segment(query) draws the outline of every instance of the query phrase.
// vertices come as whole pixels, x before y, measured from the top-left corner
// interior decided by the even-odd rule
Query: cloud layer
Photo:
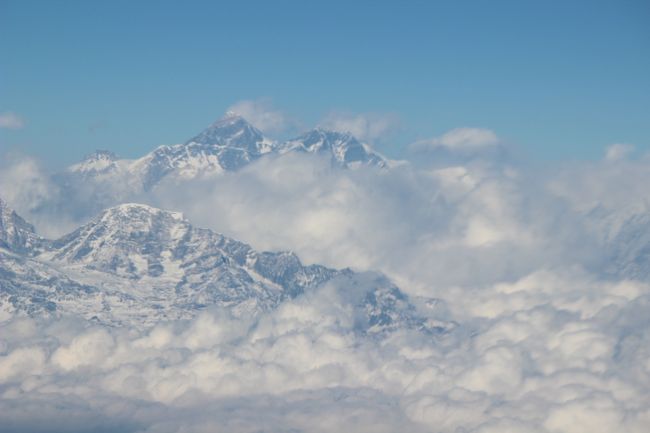
[[[71,318],[43,321],[14,317],[0,325],[0,421],[11,431],[237,432],[288,431],[534,432],[539,433],[646,432],[650,423],[650,286],[640,273],[627,274],[625,263],[649,267],[645,258],[650,161],[613,158],[600,162],[573,164],[540,173],[503,162],[416,167],[406,164],[387,169],[341,170],[311,155],[292,154],[265,158],[237,172],[190,182],[169,181],[138,200],[183,212],[195,225],[209,227],[252,244],[257,249],[292,249],[306,262],[384,271],[417,301],[418,294],[437,299],[421,307],[456,326],[437,337],[403,329],[380,339],[354,333],[354,317],[340,290],[326,285],[256,319],[237,319],[225,311],[208,311],[192,321],[161,323],[151,329],[109,328]],[[9,203],[56,225],[65,213],[41,213],[43,200],[55,198],[58,185],[32,161],[16,161],[1,169],[0,186]],[[443,140],[448,144],[493,139],[485,132],[475,135],[452,134]]]
[[[645,432],[650,421],[648,346],[650,348],[649,287],[638,283],[599,283],[580,275],[539,272],[509,284],[499,284],[471,292],[451,291],[449,296],[461,325],[450,333],[435,338],[408,331],[397,332],[385,340],[367,339],[350,331],[353,318],[337,294],[326,287],[289,303],[254,322],[239,321],[222,311],[207,312],[190,322],[164,323],[145,331],[126,328],[111,329],[72,320],[45,323],[19,317],[3,324],[0,361],[0,418],[11,431],[131,431],[154,432],[219,431],[364,431],[519,432]]]
[[[182,209],[191,220],[266,250],[293,249],[308,263],[320,263],[339,268],[350,266],[361,270],[374,269],[385,272],[412,293],[438,296],[438,288],[450,284],[477,284],[516,278],[538,268],[571,261],[574,265],[581,265],[597,258],[589,235],[576,214],[567,213],[565,200],[543,191],[544,185],[507,166],[456,166],[419,170],[405,164],[389,170],[342,170],[330,167],[329,160],[296,154],[273,158],[266,158],[236,173],[190,183],[162,185],[150,199],[155,206],[171,209]]]

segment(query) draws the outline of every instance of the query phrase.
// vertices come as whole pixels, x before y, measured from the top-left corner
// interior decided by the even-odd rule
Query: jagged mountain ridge
[[[44,240],[36,234],[33,226],[27,222],[14,211],[0,198],[0,248],[4,248],[11,251],[21,253],[28,253],[37,251],[44,245]]]
[[[106,210],[95,219],[69,234],[53,241],[43,241],[43,248],[34,252],[0,248],[0,315],[16,312],[32,315],[55,314],[76,314],[108,324],[127,323],[146,326],[158,321],[192,317],[205,308],[218,307],[230,309],[236,315],[256,315],[275,308],[284,302],[316,289],[324,284],[333,284],[343,289],[342,295],[359,311],[357,325],[363,332],[380,333],[400,328],[417,328],[428,332],[441,330],[438,325],[430,326],[398,288],[382,275],[369,273],[358,274],[348,270],[336,270],[317,265],[304,266],[292,252],[257,252],[247,245],[206,229],[194,228],[180,213],[165,211],[141,204],[124,204]]]
[[[141,158],[134,160],[119,159],[109,152],[99,151],[91,155],[79,163],[68,167],[65,174],[68,178],[83,177],[86,181],[94,176],[101,180],[113,178],[114,182],[124,181],[142,190],[151,189],[165,178],[190,179],[200,177],[205,175],[237,170],[267,154],[283,154],[294,152],[329,155],[333,165],[346,168],[353,168],[363,165],[379,167],[385,167],[387,163],[384,157],[373,151],[369,145],[361,142],[349,133],[330,131],[318,128],[286,142],[277,142],[268,138],[241,116],[230,112],[222,118],[183,144],[161,146]]]
[[[68,170],[79,174],[88,176],[106,174],[104,173],[109,173],[118,169],[118,157],[113,152],[106,150],[96,150],[96,151],[84,157],[82,161],[69,167]]]
[[[211,300],[228,304],[240,302],[251,297],[266,303],[263,308],[268,308],[288,297],[294,297],[311,287],[332,278],[337,272],[318,265],[303,266],[295,254],[287,252],[271,253],[258,253],[249,246],[206,229],[195,228],[177,212],[170,212],[139,204],[125,204],[107,210],[94,220],[75,231],[53,242],[48,257],[53,262],[82,267],[134,280],[151,279],[164,279],[176,282],[174,295],[187,298],[187,302],[197,302],[196,297],[205,298],[215,287],[220,286],[219,296]]]
[[[348,168],[363,165],[382,167],[386,167],[386,160],[381,156],[373,151],[370,146],[361,142],[348,132],[339,132],[316,128],[298,137],[288,141],[278,146],[279,153],[298,152],[330,155],[334,165]]]
[[[274,142],[266,137],[257,129],[240,116],[229,113],[226,117],[215,122],[203,131],[183,144],[159,147],[138,162],[133,165],[140,169],[145,189],[151,188],[166,176],[172,174],[179,178],[193,178],[208,173],[214,173],[236,170],[268,153],[273,152]]]
[[[362,166],[387,167],[388,161],[350,134],[317,129],[292,140],[282,143],[271,140],[242,117],[233,113],[229,113],[183,144],[161,146],[137,159],[122,159],[109,151],[101,150],[88,155],[80,162],[52,175],[53,193],[41,198],[30,210],[31,216],[37,220],[53,214],[70,221],[86,221],[106,208],[127,202],[148,202],[147,195],[164,189],[164,184],[181,185],[187,181],[203,179],[208,181],[212,177],[236,171],[266,156],[281,158],[287,154],[296,153],[317,155],[321,158],[329,159],[333,167],[354,169]]]

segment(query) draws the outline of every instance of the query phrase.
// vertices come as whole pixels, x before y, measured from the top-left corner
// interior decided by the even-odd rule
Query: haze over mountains
[[[266,155],[293,152],[305,152],[325,155],[331,158],[332,164],[344,167],[370,166],[383,167],[387,164],[386,160],[367,145],[362,143],[349,133],[324,130],[317,128],[289,141],[282,143],[271,140],[242,117],[229,111],[224,118],[216,121],[206,129],[183,144],[168,146],[161,146],[141,158],[134,160],[120,160],[111,152],[99,151],[86,157],[83,161],[70,167],[66,170],[68,174],[81,176],[85,179],[104,179],[108,177],[134,183],[132,187],[147,190],[152,188],[168,176],[178,179],[190,179],[202,176],[237,170]]]
[[[50,220],[45,214],[56,213],[58,219],[69,220],[66,226],[69,230],[107,208],[121,203],[147,201],[162,183],[173,185],[191,181],[196,181],[239,171],[262,158],[280,158],[293,155],[309,155],[328,160],[332,166],[344,169],[364,167],[385,168],[390,163],[368,145],[359,141],[349,133],[315,129],[289,141],[279,142],[269,138],[238,114],[229,113],[183,144],[161,146],[134,160],[122,159],[110,151],[100,150],[88,155],[80,162],[72,165],[60,172],[45,175],[49,192],[30,204],[29,214],[37,224],[41,219]],[[52,230],[58,235],[62,232],[56,229]]]
[[[135,160],[120,159],[109,151],[99,151],[59,173],[45,173],[29,160],[2,169],[0,181],[0,427],[13,431],[213,432],[306,431],[520,432],[557,433],[626,431],[644,433],[650,423],[650,372],[646,363],[650,344],[650,250],[646,161],[607,161],[550,174],[533,172],[483,152],[428,166],[390,162],[348,133],[316,129],[282,143],[268,138],[240,116],[229,114],[183,144],[160,147]]]
[[[346,290],[352,307],[359,310],[357,328],[359,332],[380,333],[387,330],[413,326],[426,332],[443,331],[441,327],[427,326],[427,318],[417,316],[416,309],[402,292],[384,277],[378,274],[359,275],[349,270],[338,271],[317,265],[303,266],[295,254],[288,252],[256,252],[249,246],[205,229],[194,228],[179,214],[137,204],[126,204],[108,209],[88,224],[54,241],[44,239],[35,234],[34,229],[1,201],[0,235],[4,249],[0,249],[0,276],[0,310],[5,315],[25,313],[37,316],[72,314],[107,324],[136,326],[151,325],[160,321],[194,317],[207,308],[228,308],[237,316],[254,317],[327,282]]]

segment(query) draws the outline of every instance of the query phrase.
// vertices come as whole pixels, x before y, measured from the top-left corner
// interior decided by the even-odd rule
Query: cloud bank
[[[72,320],[42,322],[19,317],[3,324],[0,361],[0,418],[9,431],[117,431],[140,432],[231,431],[354,431],[529,432],[645,432],[650,418],[648,348],[650,344],[649,287],[638,283],[606,283],[591,281],[582,275],[539,272],[510,284],[497,284],[471,293],[449,292],[461,322],[455,331],[435,337],[404,330],[384,340],[365,339],[350,331],[353,318],[334,291],[325,288],[291,302],[250,324],[233,318],[223,311],[207,312],[190,322],[162,323],[146,331],[127,328],[106,328]]]
[[[407,293],[435,298],[436,302],[418,307],[433,309],[436,316],[456,326],[435,337],[404,328],[380,339],[354,333],[354,316],[338,290],[326,285],[255,319],[237,319],[225,311],[209,311],[190,321],[161,323],[150,329],[104,327],[70,317],[46,321],[14,316],[0,326],[0,420],[7,431],[242,432],[314,432],[351,431],[596,433],[601,432],[646,432],[650,423],[650,281],[642,272],[628,273],[628,264],[648,268],[647,246],[650,161],[608,157],[607,161],[566,165],[546,172],[531,171],[506,162],[427,166],[400,165],[386,170],[368,168],[345,170],[332,167],[327,160],[307,155],[293,154],[263,158],[239,171],[191,182],[168,181],[137,200],[183,212],[195,225],[209,227],[252,244],[256,249],[293,249],[305,262],[384,271]],[[32,161],[16,161],[0,170],[3,193],[9,203],[44,219],[38,204],[55,196],[57,184]],[[473,134],[455,133],[443,139],[448,146],[475,147],[494,139],[488,132]],[[51,213],[52,225],[65,213]]]
[[[150,199],[155,206],[171,209],[182,209],[190,220],[266,250],[293,249],[304,261],[342,268],[348,266],[363,270],[373,269],[385,272],[411,293],[437,295],[446,284],[482,284],[505,279],[512,280],[538,268],[571,262],[578,266],[598,259],[592,244],[597,240],[590,236],[576,214],[568,212],[565,200],[543,191],[544,185],[507,166],[454,166],[421,170],[405,165],[388,170],[344,170],[331,167],[328,160],[294,153],[277,158],[266,158],[236,173],[190,183],[162,185]]]

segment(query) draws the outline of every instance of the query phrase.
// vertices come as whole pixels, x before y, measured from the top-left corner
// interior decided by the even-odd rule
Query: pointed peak
[[[86,155],[82,161],[69,167],[68,166],[68,171],[84,174],[101,173],[112,170],[116,167],[115,163],[118,159],[116,155],[112,152],[107,150],[97,150],[90,154]]]
[[[210,146],[224,146],[241,149],[247,149],[253,152],[260,152],[260,143],[268,142],[269,140],[265,138],[261,131],[256,128],[243,117],[235,112],[229,111],[225,116],[211,124],[210,126],[186,142],[187,145],[192,143]]]
[[[382,167],[386,166],[386,162],[382,156],[374,152],[370,146],[362,142],[349,132],[343,132],[327,129],[319,126],[294,139],[289,141],[283,147],[282,151],[285,152],[293,150],[304,151],[312,153],[331,153],[332,157],[336,164],[344,166],[370,165]]]
[[[145,211],[150,212],[157,212],[162,210],[146,204],[138,203],[123,203],[106,209],[106,212],[127,212],[133,210]]]

